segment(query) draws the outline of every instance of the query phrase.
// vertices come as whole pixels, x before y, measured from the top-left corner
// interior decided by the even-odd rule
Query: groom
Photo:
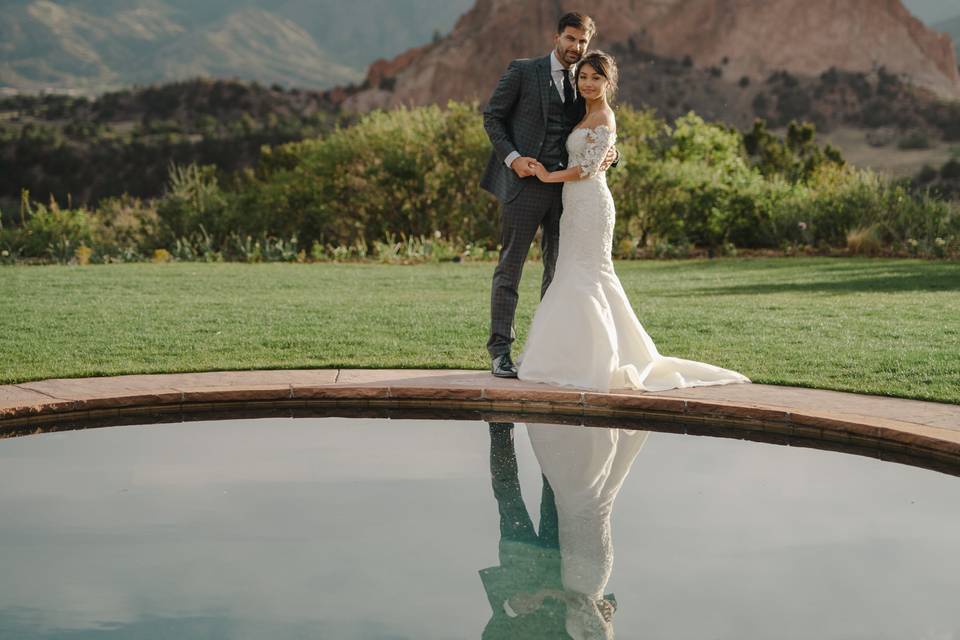
[[[513,325],[523,264],[538,228],[543,227],[541,245],[544,268],[541,289],[541,299],[553,278],[559,243],[559,224],[562,211],[562,183],[545,184],[539,181],[531,167],[538,161],[551,171],[565,168],[567,160],[566,138],[585,113],[585,102],[574,94],[572,69],[584,54],[596,29],[591,17],[578,13],[568,13],[560,18],[552,53],[541,58],[513,60],[501,78],[484,111],[484,126],[494,148],[479,186],[496,196],[501,204],[501,253],[493,277],[491,297],[491,329],[487,344],[493,376],[515,378],[517,370],[510,353],[515,336]],[[610,151],[604,169],[616,157],[616,151]]]

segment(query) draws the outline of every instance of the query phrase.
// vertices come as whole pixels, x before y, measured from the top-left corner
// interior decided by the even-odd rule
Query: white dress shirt
[[[555,50],[550,53],[551,73],[554,87],[558,92],[561,102],[565,102],[563,88],[563,74],[569,72],[558,59]],[[518,151],[512,151],[505,159],[505,164],[512,169],[512,163],[516,158],[521,157]]]

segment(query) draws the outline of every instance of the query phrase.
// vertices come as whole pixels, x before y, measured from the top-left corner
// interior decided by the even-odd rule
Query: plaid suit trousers
[[[491,294],[491,325],[487,348],[491,358],[510,352],[515,337],[514,320],[518,299],[518,287],[527,253],[539,227],[543,227],[541,242],[542,256],[544,267],[541,285],[541,299],[545,293],[554,275],[559,245],[559,225],[562,212],[562,183],[542,183],[535,177],[523,178],[524,185],[517,197],[501,206],[501,250],[498,263],[493,276]]]

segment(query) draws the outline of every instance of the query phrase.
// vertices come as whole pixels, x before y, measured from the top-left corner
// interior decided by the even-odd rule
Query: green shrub
[[[931,147],[931,142],[929,137],[925,131],[915,129],[908,132],[898,140],[898,148],[905,150],[927,149]]]
[[[169,171],[169,179],[167,190],[157,203],[158,231],[158,240],[164,247],[197,231],[202,224],[207,229],[218,239],[225,239],[230,227],[229,212],[230,201],[224,191],[220,188],[215,165],[199,165],[192,163],[184,166],[171,164]]]
[[[786,137],[782,140],[768,131],[764,119],[755,119],[752,130],[743,135],[743,143],[753,165],[765,176],[779,175],[791,182],[806,181],[821,166],[826,163],[843,165],[844,161],[839,151],[829,145],[822,148],[815,142],[816,128],[810,123],[800,123],[794,120],[789,123]]]
[[[647,140],[647,150],[637,149],[639,160],[625,167],[625,177],[621,178],[613,173],[613,191],[623,232],[639,235],[641,245],[663,242],[684,244],[689,243],[715,248],[729,242],[743,246],[766,246],[773,243],[769,221],[771,208],[777,200],[778,189],[768,189],[761,174],[749,165],[743,152],[741,136],[734,130],[706,122],[692,113],[677,120],[673,128],[647,121],[646,130],[659,130],[659,134]]]
[[[84,209],[61,209],[54,199],[47,205],[31,203],[25,196],[22,213],[23,222],[19,227],[5,230],[0,241],[0,247],[11,255],[36,258],[44,258],[53,262],[67,263],[74,259],[77,250],[81,245],[92,246],[94,226],[89,212]]]
[[[825,165],[817,171],[808,184],[797,190],[794,196],[784,201],[779,211],[779,224],[778,235],[789,238],[789,229],[803,221],[809,231],[809,244],[839,247],[847,246],[847,236],[852,230],[875,227],[875,231],[888,246],[893,246],[909,238],[922,239],[931,242],[937,237],[947,238],[960,235],[960,216],[955,205],[932,197],[927,194],[912,195],[904,185],[893,183],[870,171],[832,165]]]
[[[145,255],[160,247],[160,220],[154,203],[129,196],[122,196],[103,199],[91,218],[94,226],[93,240],[96,251],[95,260],[114,261],[128,261],[135,255]]]
[[[104,200],[96,212],[35,205],[24,199],[22,221],[8,215],[0,229],[0,262],[28,259],[87,262],[158,259],[217,261],[379,260],[393,262],[492,259],[499,249],[500,207],[478,184],[491,150],[477,106],[452,103],[445,109],[430,107],[371,113],[323,137],[262,149],[259,166],[222,179],[212,166],[171,166],[167,191],[156,202],[123,197]],[[614,244],[618,257],[685,256],[706,248],[712,255],[733,255],[740,249],[783,248],[808,252],[853,248],[865,228],[886,250],[919,255],[956,255],[960,241],[960,218],[957,207],[922,190],[847,166],[836,151],[816,145],[813,125],[791,122],[783,139],[769,132],[760,120],[745,134],[689,114],[669,124],[651,112],[617,107],[619,164],[606,174],[617,208]]]
[[[306,244],[371,242],[390,233],[404,233],[410,236],[429,235],[439,230],[443,235],[465,238],[493,238],[498,230],[498,207],[494,199],[480,189],[478,183],[490,151],[488,141],[475,106],[451,103],[446,110],[434,107],[370,113],[349,129],[338,129],[326,137],[287,144],[264,151],[257,171],[246,176],[238,205],[244,220],[253,227],[282,235],[298,232]]]

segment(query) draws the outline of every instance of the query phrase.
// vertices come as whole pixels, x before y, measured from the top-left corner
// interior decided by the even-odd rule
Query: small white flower
[[[438,230],[437,229],[434,233],[434,237],[439,240],[442,236],[441,232]]]
[[[9,251],[7,250],[3,250],[0,254],[1,255],[4,257],[8,257],[9,255]]]
[[[934,243],[934,244],[939,247],[945,246],[946,242],[943,238],[939,237],[935,238]]]
[[[807,226],[808,225],[804,222],[802,221],[798,223],[798,228],[802,231],[806,230]]]

